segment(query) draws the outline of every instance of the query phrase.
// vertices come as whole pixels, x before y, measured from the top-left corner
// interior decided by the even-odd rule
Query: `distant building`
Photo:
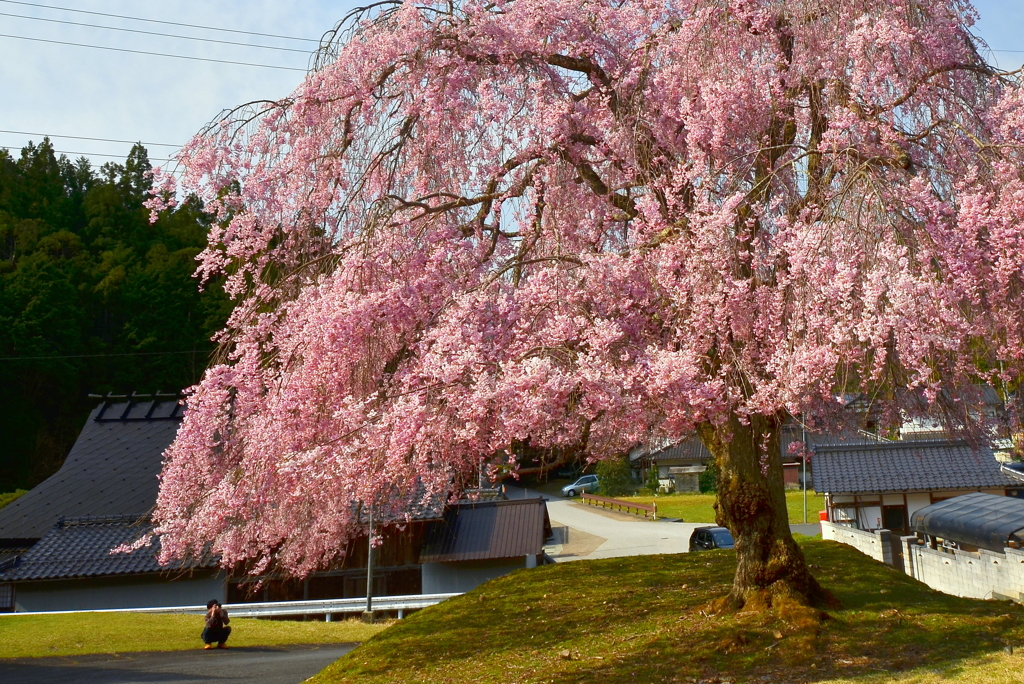
[[[964,441],[927,440],[818,446],[814,448],[814,490],[825,495],[825,504],[829,521],[869,531],[879,529],[905,534],[916,511],[935,502],[971,492],[983,492],[1000,495],[1015,494],[1022,484],[1003,474],[989,447],[971,445]]]
[[[0,611],[33,611],[202,605],[212,598],[232,602],[358,597],[366,595],[367,536],[350,541],[342,561],[303,580],[271,576],[231,576],[220,569],[211,555],[192,562],[158,565],[159,539],[129,554],[110,554],[110,549],[139,539],[152,529],[148,518],[155,506],[163,452],[173,441],[184,411],[176,397],[108,397],[92,413],[59,472],[0,511]],[[425,501],[411,500],[401,519],[376,521],[383,543],[374,550],[373,593],[377,596],[466,591],[491,578],[543,562],[543,543],[552,531],[543,499],[508,501],[493,491],[490,500],[476,500],[447,505],[443,497]]]

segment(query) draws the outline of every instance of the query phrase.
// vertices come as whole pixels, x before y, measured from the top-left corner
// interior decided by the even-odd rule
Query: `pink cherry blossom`
[[[978,56],[971,5],[957,0],[821,2],[817,0],[501,0],[489,3],[404,3],[356,25],[288,99],[239,108],[193,139],[180,153],[181,193],[196,193],[216,221],[198,271],[203,279],[223,274],[237,305],[220,339],[223,352],[189,396],[186,420],[166,457],[156,515],[167,559],[211,546],[228,567],[280,568],[299,576],[331,563],[363,528],[360,506],[401,520],[411,499],[454,496],[483,469],[516,467],[516,444],[602,459],[639,442],[793,414],[824,426],[851,419],[834,397],[862,394],[890,421],[921,412],[963,422],[974,414],[951,408],[951,396],[975,402],[978,382],[1010,387],[1019,376],[1024,345],[1024,100],[1017,75],[997,73]],[[166,175],[153,210],[172,196]]]

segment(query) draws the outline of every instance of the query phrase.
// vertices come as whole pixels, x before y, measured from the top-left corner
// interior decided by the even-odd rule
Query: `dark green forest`
[[[31,487],[58,469],[95,403],[88,394],[176,392],[198,381],[213,348],[210,337],[221,326],[229,310],[227,299],[216,283],[201,293],[194,277],[195,257],[205,244],[208,222],[196,200],[189,200],[151,224],[144,204],[150,187],[150,163],[145,148],[136,144],[123,164],[109,162],[96,169],[84,157],[76,160],[56,156],[49,141],[27,145],[17,157],[0,148],[0,492]]]

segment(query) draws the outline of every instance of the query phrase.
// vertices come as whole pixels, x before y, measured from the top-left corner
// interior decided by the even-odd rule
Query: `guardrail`
[[[231,617],[262,617],[316,614],[325,614],[329,622],[333,613],[362,613],[366,606],[366,597],[360,598],[276,602],[224,604]],[[461,593],[447,593],[445,594],[389,596],[373,597],[372,602],[373,611],[398,611],[400,619],[406,610],[420,609],[438,604]],[[0,618],[24,615],[49,615],[83,613],[147,613],[203,615],[207,610],[206,605],[172,607],[101,609],[94,610],[0,613]]]
[[[584,493],[581,495],[582,503],[590,505],[598,505],[612,509],[616,508],[627,513],[643,514],[646,519],[650,513],[655,521],[657,518],[657,508],[655,503],[648,505]]]

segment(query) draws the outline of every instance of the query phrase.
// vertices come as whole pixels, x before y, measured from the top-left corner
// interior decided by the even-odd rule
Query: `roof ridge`
[[[123,524],[125,523],[141,525],[150,523],[151,521],[149,514],[126,514],[122,515],[108,515],[86,516],[61,517],[53,527],[57,528],[76,526],[110,524]]]
[[[931,448],[942,447],[951,447],[972,446],[968,440],[964,439],[955,440],[943,439],[933,440],[904,440],[831,444],[812,445],[812,450],[832,451],[870,449],[874,448],[889,449],[917,447],[927,447]],[[978,450],[987,449],[991,451],[991,446],[982,445]]]

